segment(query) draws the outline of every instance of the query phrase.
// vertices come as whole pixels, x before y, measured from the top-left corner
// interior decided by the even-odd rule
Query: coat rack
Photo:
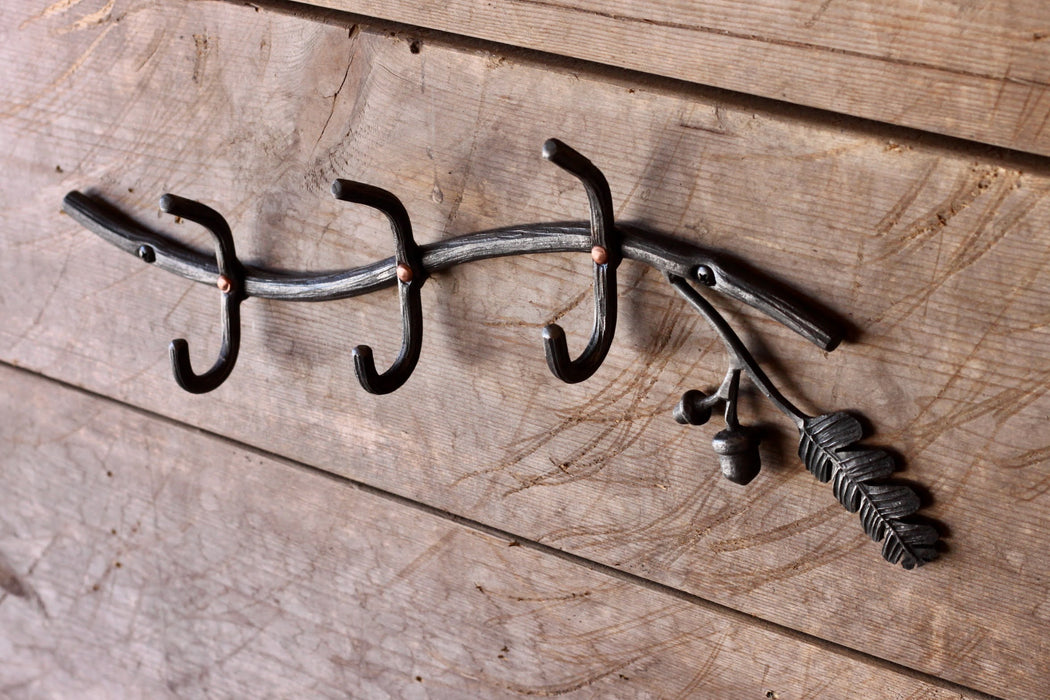
[[[579,179],[589,199],[590,223],[536,223],[478,232],[422,246],[415,244],[407,211],[394,194],[364,183],[336,179],[331,189],[336,198],[376,208],[389,218],[395,245],[394,257],[334,274],[282,274],[239,263],[229,225],[218,212],[196,201],[168,194],[159,199],[162,211],[198,223],[210,232],[217,246],[214,259],[146,228],[100,199],[74,190],[64,197],[63,210],[101,238],[155,266],[194,281],[216,285],[221,293],[222,346],[217,359],[203,375],[194,373],[186,340],[172,340],[169,351],[175,381],[186,391],[198,394],[214,390],[228,378],[237,360],[240,342],[240,303],[249,296],[288,301],[326,301],[362,295],[397,284],[399,295],[403,344],[392,366],[380,374],[367,344],[353,349],[355,372],[364,390],[378,395],[395,391],[407,381],[420,359],[423,325],[420,291],[429,274],[469,262],[497,257],[554,252],[591,252],[594,291],[594,320],[590,340],[577,359],[571,359],[563,330],[556,324],[547,325],[542,336],[547,362],[554,376],[570,384],[587,380],[602,365],[614,337],[617,313],[616,268],[625,257],[660,270],[675,290],[704,317],[726,346],[729,360],[724,380],[714,392],[685,391],[672,417],[681,424],[704,425],[721,406],[726,426],[711,441],[724,476],[737,484],[748,484],[760,471],[758,432],[740,423],[737,414],[740,380],[745,374],[763,395],[793,422],[800,434],[799,456],[818,481],[831,482],[834,495],[849,512],[858,512],[865,532],[882,545],[882,557],[909,570],[937,558],[939,534],[933,526],[910,519],[921,504],[913,488],[888,479],[896,467],[886,451],[856,445],[863,433],[859,420],[841,411],[809,417],[780,393],[729,324],[696,287],[734,298],[764,313],[824,350],[834,350],[842,336],[834,324],[790,297],[691,244],[656,233],[614,223],[611,192],[603,173],[585,157],[555,138],[544,143],[543,156]]]

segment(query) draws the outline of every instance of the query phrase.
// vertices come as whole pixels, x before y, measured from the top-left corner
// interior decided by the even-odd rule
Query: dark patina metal
[[[218,213],[202,204],[171,195],[161,197],[161,210],[205,226],[218,243],[214,258],[146,228],[98,198],[75,191],[66,194],[62,208],[78,222],[112,244],[160,268],[198,282],[218,285],[222,293],[223,345],[216,363],[201,376],[192,372],[186,340],[173,340],[170,352],[175,379],[185,390],[200,394],[217,388],[232,372],[239,348],[239,303],[250,296],[287,301],[324,301],[353,297],[398,284],[402,325],[402,347],[389,370],[378,373],[370,347],[362,345],[353,350],[356,374],[364,389],[382,395],[403,386],[418,363],[422,339],[421,287],[430,274],[472,261],[515,255],[560,252],[590,252],[594,276],[594,322],[590,341],[577,360],[570,359],[563,329],[552,323],[543,332],[546,359],[553,374],[569,384],[586,380],[601,366],[611,345],[616,326],[616,269],[624,257],[661,270],[675,290],[704,317],[726,345],[729,364],[723,383],[710,395],[693,389],[685,393],[673,413],[679,424],[707,424],[716,406],[723,405],[726,426],[712,440],[724,476],[745,485],[760,473],[759,432],[737,420],[738,391],[744,375],[800,430],[800,459],[821,482],[831,481],[834,494],[849,512],[859,512],[864,530],[883,545],[883,558],[911,569],[937,557],[938,533],[932,526],[908,519],[919,507],[919,498],[909,486],[887,480],[895,468],[889,453],[855,444],[863,437],[859,421],[844,412],[808,416],[782,395],[720,313],[705,299],[695,285],[749,304],[826,351],[834,349],[843,336],[837,324],[752,274],[742,274],[725,260],[692,244],[650,231],[615,223],[610,189],[602,172],[579,153],[553,138],[545,143],[542,155],[578,178],[589,196],[590,222],[528,224],[478,232],[422,246],[414,242],[409,217],[402,203],[390,192],[361,183],[337,179],[331,191],[340,199],[377,208],[389,218],[395,241],[395,257],[340,272],[316,274],[285,274],[241,264],[236,257],[230,227]]]
[[[332,184],[333,196],[345,201],[363,204],[381,210],[389,219],[395,242],[395,282],[398,286],[402,327],[402,343],[399,353],[392,366],[382,374],[377,372],[371,347],[361,344],[352,350],[356,375],[363,388],[374,394],[388,394],[401,387],[407,380],[418,362],[422,345],[423,319],[420,291],[426,277],[426,270],[422,263],[418,248],[413,238],[410,220],[405,208],[395,195],[383,189],[362,183],[339,179]]]

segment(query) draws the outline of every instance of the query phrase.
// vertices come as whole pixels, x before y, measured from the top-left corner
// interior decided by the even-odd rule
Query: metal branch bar
[[[686,391],[673,413],[677,422],[701,426],[709,420],[714,406],[724,402],[726,428],[715,434],[711,443],[724,477],[737,484],[748,484],[760,471],[759,432],[737,420],[737,396],[741,372],[745,372],[761,392],[796,424],[800,434],[799,454],[808,469],[822,482],[832,481],[834,494],[849,511],[859,511],[865,532],[883,544],[883,558],[911,569],[937,557],[938,532],[931,526],[906,520],[919,506],[919,498],[909,486],[885,480],[893,471],[892,458],[885,452],[856,444],[863,434],[858,420],[842,412],[808,417],[778,390],[733,329],[694,285],[699,285],[748,304],[827,351],[835,348],[844,333],[834,322],[770,286],[757,272],[742,273],[702,248],[638,227],[618,225],[606,220],[607,196],[591,181],[587,193],[601,210],[592,222],[538,223],[482,231],[416,247],[404,208],[392,194],[369,186],[339,181],[336,196],[382,208],[391,218],[398,255],[341,272],[285,273],[242,264],[236,259],[228,226],[216,212],[196,203],[188,208],[161,207],[205,225],[219,240],[218,257],[202,253],[144,226],[98,198],[74,191],[63,199],[63,209],[79,223],[117,247],[163,269],[196,282],[215,284],[223,291],[224,349],[213,368],[199,377],[191,371],[184,341],[174,341],[172,355],[177,381],[189,391],[209,391],[224,380],[236,358],[235,315],[238,302],[249,296],[290,301],[323,301],[354,297],[400,283],[403,329],[402,351],[392,368],[380,376],[370,360],[362,371],[361,353],[372,355],[366,348],[356,350],[358,376],[367,390],[382,394],[401,386],[416,363],[422,327],[418,288],[428,275],[470,262],[516,255],[562,252],[590,252],[596,268],[596,320],[591,342],[579,360],[570,360],[562,340],[561,359],[548,361],[558,377],[570,382],[583,380],[601,363],[615,323],[615,286],[602,287],[602,273],[611,271],[623,256],[658,269],[690,304],[701,313],[726,345],[729,357],[726,379],[710,397],[698,390]],[[611,293],[611,304],[602,302]]]
[[[616,224],[623,256],[677,277],[698,281],[712,290],[752,306],[826,351],[836,348],[844,332],[832,321],[749,276],[740,274],[710,252],[686,242],[633,226]],[[219,276],[214,257],[192,249],[142,225],[100,199],[74,190],[62,200],[65,212],[104,240],[169,272],[200,283],[215,285]],[[466,263],[500,257],[546,253],[589,252],[592,247],[590,225],[585,222],[527,224],[481,231],[418,247],[426,275]],[[395,261],[393,257],[339,272],[309,273],[282,273],[244,264],[244,296],[291,301],[327,301],[367,294],[397,284]]]

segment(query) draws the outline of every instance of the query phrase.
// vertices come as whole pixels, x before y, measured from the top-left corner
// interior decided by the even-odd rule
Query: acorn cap
[[[752,431],[741,426],[734,428],[726,428],[716,434],[712,441],[712,446],[715,452],[720,455],[730,455],[742,453],[757,448],[758,441]]]
[[[739,426],[732,428],[726,428],[715,435],[712,441],[712,447],[719,456],[720,467],[724,477],[737,484],[745,485],[754,479],[760,471],[761,463],[758,447],[760,440],[758,435],[755,431]]]

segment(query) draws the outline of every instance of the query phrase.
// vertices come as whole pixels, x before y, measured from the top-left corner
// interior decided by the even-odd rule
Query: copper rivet
[[[599,246],[594,246],[591,251],[592,260],[597,264],[602,265],[608,263],[608,253],[605,247]]]
[[[217,286],[220,291],[224,293],[229,293],[232,289],[232,283],[230,279],[224,275],[220,275],[217,280]]]
[[[396,272],[397,278],[402,282],[408,283],[412,281],[414,275],[412,268],[408,265],[402,263],[397,265]]]

